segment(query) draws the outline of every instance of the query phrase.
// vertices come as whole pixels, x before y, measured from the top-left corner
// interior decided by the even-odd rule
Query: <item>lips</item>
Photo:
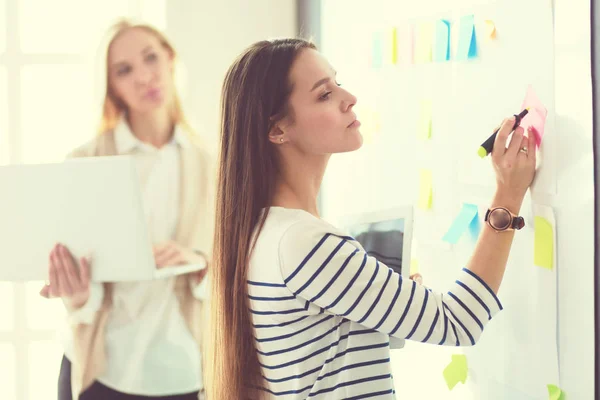
[[[347,128],[359,127],[361,124],[359,120],[357,119],[355,119],[352,123],[347,126]]]

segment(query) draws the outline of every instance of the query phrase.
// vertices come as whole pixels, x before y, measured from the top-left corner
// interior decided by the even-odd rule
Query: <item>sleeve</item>
[[[468,269],[463,269],[452,288],[447,293],[437,293],[411,280],[403,277],[364,251],[353,238],[333,233],[329,225],[319,220],[297,222],[284,233],[279,244],[280,265],[283,281],[295,296],[322,308],[323,312],[332,313],[394,337],[442,345],[457,346],[467,346],[475,344],[489,320],[502,309],[501,303],[494,293],[482,279]]]
[[[67,316],[68,322],[72,325],[82,324],[87,325],[93,324],[97,311],[101,308],[104,296],[104,288],[102,283],[92,282],[90,284],[90,295],[86,303],[81,307],[75,310],[70,310],[67,306]]]

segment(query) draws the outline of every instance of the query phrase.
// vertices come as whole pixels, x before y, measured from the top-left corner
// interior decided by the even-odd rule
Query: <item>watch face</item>
[[[489,216],[489,221],[492,227],[497,230],[507,230],[510,226],[512,221],[512,217],[508,210],[500,208],[492,210]]]

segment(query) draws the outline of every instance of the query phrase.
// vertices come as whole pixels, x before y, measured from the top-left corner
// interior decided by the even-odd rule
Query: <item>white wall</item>
[[[296,0],[222,0],[218,1],[178,0],[170,0],[167,4],[167,34],[178,50],[185,68],[185,83],[182,95],[188,116],[197,132],[211,141],[216,142],[219,134],[220,90],[226,70],[236,57],[249,45],[259,40],[280,37],[296,37]]]

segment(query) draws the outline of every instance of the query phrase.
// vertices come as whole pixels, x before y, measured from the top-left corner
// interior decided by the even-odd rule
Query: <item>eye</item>
[[[337,81],[335,82],[338,87],[341,87],[342,85],[343,84],[339,83]]]
[[[324,101],[329,99],[332,92],[331,91],[327,91],[329,92],[326,92],[318,98],[321,100]]]
[[[117,76],[124,76],[128,74],[131,70],[131,67],[129,66],[122,66],[118,68],[116,74],[117,72]]]
[[[153,62],[157,60],[157,56],[156,53],[148,53],[150,54],[146,55],[145,60],[147,62]]]

